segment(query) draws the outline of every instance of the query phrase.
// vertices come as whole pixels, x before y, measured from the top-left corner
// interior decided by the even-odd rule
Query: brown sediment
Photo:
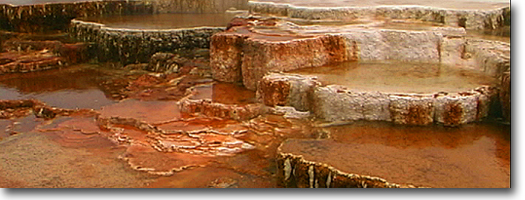
[[[45,70],[53,68],[57,68],[66,65],[66,59],[62,57],[56,56],[52,53],[48,52],[44,50],[44,51],[31,51],[25,54],[15,53],[1,53],[0,61],[2,59],[2,63],[0,66],[0,74],[11,73],[31,72],[34,71]]]
[[[151,147],[140,144],[132,144],[129,148],[128,146],[126,153],[122,156],[120,158],[128,162],[132,169],[147,172],[151,174],[160,175],[172,175],[173,173],[188,169],[206,166],[211,160],[208,156],[187,154],[188,153],[173,153],[175,152],[165,153],[159,152]]]
[[[2,147],[0,150],[0,157],[5,161],[0,164],[1,172],[2,176],[7,175],[7,183],[15,183],[15,185],[4,185],[4,187],[43,188],[80,188],[99,187],[103,188],[116,187],[142,187],[147,181],[147,177],[128,168],[122,163],[115,159],[116,155],[124,149],[114,148],[116,146],[105,138],[98,135],[85,135],[79,132],[65,128],[61,131],[29,132],[12,137],[7,140],[2,141]],[[17,186],[17,180],[25,180]]]
[[[236,172],[232,170],[220,167],[213,164],[207,165],[209,166],[179,172],[172,176],[166,177],[160,177],[146,187],[151,188],[204,188],[208,187],[213,188],[269,188],[273,187],[272,181],[257,176]]]

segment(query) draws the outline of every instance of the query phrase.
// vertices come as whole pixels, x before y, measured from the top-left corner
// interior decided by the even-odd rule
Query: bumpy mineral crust
[[[99,23],[89,22],[78,20],[71,20],[71,27],[69,31],[72,36],[82,41],[95,43],[97,47],[96,56],[99,61],[118,61],[124,64],[143,62],[147,62],[154,53],[161,52],[170,52],[181,49],[205,48],[209,48],[209,40],[212,34],[225,30],[220,27],[204,27],[173,29],[160,29],[162,30],[150,29],[145,30],[139,29],[133,29],[111,28]]]
[[[423,125],[428,125],[435,122],[450,126],[455,126],[484,119],[493,107],[498,98],[498,88],[488,86],[483,86],[467,91],[455,93],[449,93],[439,92],[427,94],[397,93],[374,91],[353,90],[339,85],[330,85],[324,86],[316,80],[316,76],[304,76],[293,74],[287,74],[271,73],[262,79],[258,93],[259,98],[266,106],[291,106],[298,110],[311,112],[317,117],[331,122],[340,121],[368,120],[375,121],[391,121],[398,124]]]
[[[510,6],[509,1],[501,0],[489,3],[482,1],[454,1],[450,0],[446,1],[438,1],[425,0],[421,1],[413,0],[404,0],[390,1],[391,5],[387,2],[375,0],[371,1],[365,1],[353,0],[349,1],[335,0],[322,1],[318,0],[314,1],[284,0],[255,0],[248,3],[251,12],[270,14],[285,16],[292,18],[298,18],[314,20],[351,20],[373,18],[404,19],[414,19],[424,21],[436,22],[451,26],[456,26],[463,27],[467,29],[493,29],[510,23]]]

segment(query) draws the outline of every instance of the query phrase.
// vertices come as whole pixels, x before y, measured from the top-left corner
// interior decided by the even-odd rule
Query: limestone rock
[[[489,75],[500,78],[503,72],[510,70],[510,44],[502,42],[476,39],[468,39],[465,46],[465,53],[469,55],[470,59],[470,66]]]
[[[379,120],[390,121],[390,113],[389,106],[391,101],[387,95],[376,92],[363,92],[350,90],[345,87],[334,85],[323,87],[316,87],[313,96],[314,101],[313,111],[315,115],[328,121],[336,121],[359,120],[365,119],[368,120]]]
[[[439,62],[440,57],[439,52],[438,45],[443,36],[438,32],[430,31],[415,31],[378,29],[360,29],[349,30],[338,34],[345,39],[347,44],[356,43],[359,60],[365,61],[386,60],[393,60],[417,62]]]
[[[360,19],[367,19],[376,17],[390,19],[410,19],[423,21],[440,23],[451,26],[459,26],[468,29],[493,29],[509,23],[510,19],[510,5],[501,3],[494,7],[481,9],[483,6],[475,6],[480,4],[462,5],[464,9],[452,6],[447,7],[439,6],[431,6],[425,3],[413,5],[377,5],[377,2],[372,2],[368,1],[364,2],[348,1],[347,2],[335,1],[309,2],[308,4],[298,1],[277,2],[267,1],[250,1],[248,5],[251,12],[256,13],[270,14],[310,20],[344,20],[348,21]],[[327,5],[338,5],[336,6],[325,6]]]
[[[337,36],[326,35],[324,36],[288,39],[281,39],[277,37],[275,41],[264,39],[249,39],[245,40],[243,48],[242,68],[241,70],[245,87],[252,90],[256,89],[257,83],[265,75],[269,72],[280,72],[309,67],[318,67],[329,63],[347,61],[350,59],[347,52],[346,42],[342,38]]]
[[[234,34],[226,32],[214,34],[211,38],[210,51],[210,64],[212,68],[212,74],[213,78],[220,81],[229,82],[242,82],[241,65],[243,36],[238,34]]]
[[[478,105],[479,93],[473,93],[466,92],[459,94],[450,94],[436,97],[434,102],[435,110],[435,118],[436,122],[442,123],[446,126],[455,126],[475,121],[477,120],[478,109]]]
[[[495,87],[486,86],[482,86],[477,88],[470,92],[479,93],[478,99],[477,111],[477,115],[476,120],[482,120],[494,114],[499,112],[501,108],[499,106],[499,98],[502,92],[503,91]]]
[[[257,94],[260,100],[267,106],[290,106],[300,111],[305,111],[310,109],[311,105],[311,100],[314,86],[321,84],[316,81],[316,77],[312,76],[302,76],[289,74],[271,73],[264,77],[259,83]]]
[[[446,37],[444,37],[440,45],[440,49],[441,63],[447,65],[459,65],[464,63],[463,58],[463,57],[465,50],[466,41],[464,38]]]
[[[311,116],[310,112],[306,111],[308,112],[297,111],[294,107],[286,106],[276,106],[272,108],[271,107],[269,113],[275,114],[278,115],[283,115],[284,118],[291,119],[306,119],[310,117]]]
[[[420,125],[427,125],[433,123],[434,119],[434,98],[430,95],[389,95],[390,103],[389,107],[392,121],[397,124]]]

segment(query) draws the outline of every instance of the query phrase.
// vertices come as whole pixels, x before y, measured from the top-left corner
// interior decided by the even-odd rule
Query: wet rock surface
[[[48,170],[73,164],[70,171],[41,174],[28,173],[24,170],[35,170],[31,167],[15,170],[14,162],[30,166],[42,164],[41,160],[28,157],[12,158],[20,154],[5,153],[1,155],[7,163],[0,171],[0,175],[10,177],[0,182],[7,187],[275,187],[275,183],[271,177],[272,156],[266,152],[273,151],[290,129],[292,134],[303,135],[305,131],[280,116],[260,116],[259,112],[248,118],[236,118],[232,120],[229,116],[216,115],[212,112],[182,112],[177,99],[206,100],[225,107],[226,113],[252,106],[258,106],[255,101],[255,93],[233,84],[215,82],[209,79],[201,78],[185,74],[192,70],[183,67],[180,73],[165,74],[160,76],[141,71],[127,72],[121,69],[108,69],[116,76],[111,79],[98,80],[90,83],[112,93],[121,94],[120,87],[128,88],[123,101],[115,101],[107,105],[84,112],[50,107],[35,100],[3,100],[1,126],[1,142],[17,145],[16,138],[25,136],[48,145],[31,149],[15,149],[14,152],[32,151],[59,151],[70,154],[67,159],[60,153],[46,159],[54,160],[56,164]],[[158,101],[163,98],[162,93],[153,93],[149,96],[135,95],[151,88],[160,88],[164,90],[174,87],[180,92],[180,97],[175,97],[171,100]],[[25,91],[52,91],[70,87],[75,88],[74,84],[59,84],[54,88],[53,83],[36,88],[26,87]],[[30,75],[34,77],[59,74],[56,69]],[[89,176],[73,184],[71,177],[81,177],[77,171]],[[41,104],[44,110],[42,118],[35,107]],[[101,74],[90,73],[84,77],[95,76],[100,77]],[[8,82],[6,89],[17,84]],[[236,91],[236,98],[231,98],[232,91]],[[8,144],[1,149],[10,151]],[[122,98],[109,95],[103,98]],[[120,82],[121,86],[114,87],[115,82]],[[106,173],[119,174],[113,177]],[[65,70],[68,77],[71,71]],[[85,90],[89,88],[78,88],[78,90]],[[44,137],[32,137],[39,134]]]
[[[8,121],[0,120],[5,128],[1,135],[3,142],[15,143],[15,137],[27,137],[47,143],[45,147],[41,147],[42,151],[60,151],[75,154],[70,161],[63,159],[62,154],[48,158],[57,162],[55,166],[60,168],[62,162],[76,163],[66,175],[59,175],[55,173],[48,173],[57,181],[39,185],[42,179],[48,179],[46,175],[29,174],[32,178],[16,185],[8,185],[4,187],[148,187],[149,183],[157,187],[173,186],[174,181],[181,183],[192,180],[197,175],[205,170],[224,168],[223,178],[203,179],[183,187],[272,187],[271,173],[266,170],[266,165],[271,165],[271,156],[264,152],[274,150],[288,129],[299,129],[287,120],[278,116],[262,116],[249,120],[239,121],[196,113],[180,113],[177,101],[146,101],[129,99],[95,110],[67,115],[56,114],[52,117],[34,121],[33,128],[20,119],[32,112],[30,105],[24,101],[15,100],[2,102],[2,111],[19,111],[20,115],[12,115]],[[101,162],[106,166],[116,168],[111,170],[101,168],[95,163],[88,174],[95,174],[76,183],[70,182],[70,177],[79,177],[74,171],[91,165],[92,159],[109,159]],[[26,168],[15,172],[12,156],[17,154],[6,153],[2,155],[7,162],[0,173],[5,174],[24,173]],[[33,165],[42,164],[40,160],[21,157],[22,161],[15,161]],[[12,184],[18,180],[19,175],[11,175],[2,184]],[[99,170],[107,170],[107,173],[123,173],[119,178],[106,175]],[[99,175],[109,177],[102,181],[96,181]],[[129,169],[147,173],[138,175]],[[36,133],[46,137],[32,138]],[[76,150],[72,152],[61,150],[63,148]],[[81,155],[80,151],[94,152]],[[218,86],[226,91],[228,86]],[[245,166],[241,162],[254,163]],[[22,124],[26,129],[16,128]],[[10,146],[2,146],[4,151]],[[30,121],[41,118],[29,118]],[[137,176],[141,180],[133,180]],[[224,99],[222,96],[215,99]],[[80,160],[79,155],[85,159]]]

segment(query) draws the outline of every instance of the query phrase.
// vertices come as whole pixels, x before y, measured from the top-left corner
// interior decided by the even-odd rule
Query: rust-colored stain
[[[290,94],[291,86],[289,82],[285,81],[274,81],[263,79],[260,84],[262,93],[264,95],[263,100],[264,100],[264,104],[268,106],[284,106],[287,104],[289,95]]]
[[[427,106],[427,107],[419,105],[413,105],[409,107],[407,114],[404,115],[407,124],[416,125],[426,125],[431,123],[432,122],[430,114],[431,112],[432,107]]]
[[[456,126],[460,124],[462,119],[463,119],[463,109],[460,103],[450,103],[445,106],[444,121],[444,125],[451,126]]]
[[[342,36],[327,36],[321,38],[325,51],[328,52],[329,58],[330,63],[341,62],[351,60],[357,60],[357,58],[355,54],[350,56],[348,54],[346,49],[347,49],[345,41]],[[353,46],[354,44],[353,49],[355,49],[356,44],[354,41]]]

